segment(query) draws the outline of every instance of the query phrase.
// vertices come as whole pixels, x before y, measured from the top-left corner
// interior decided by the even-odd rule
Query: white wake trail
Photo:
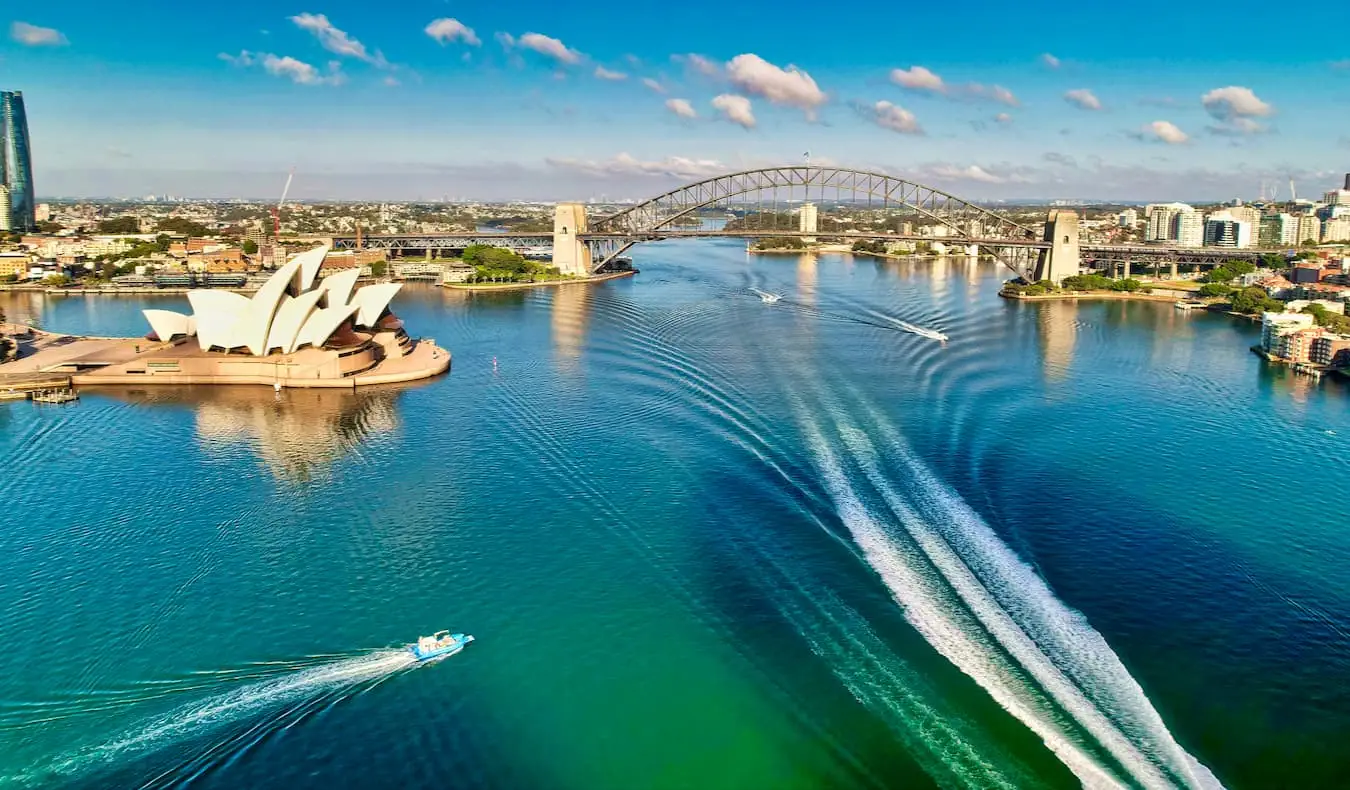
[[[157,717],[112,741],[76,752],[53,762],[39,776],[15,778],[21,781],[26,778],[41,782],[53,776],[67,776],[110,764],[115,760],[145,755],[184,738],[202,736],[221,726],[247,718],[286,704],[315,698],[384,678],[415,663],[413,656],[406,650],[387,649],[310,668],[241,687],[179,708]]]
[[[864,405],[886,447],[885,461],[900,465],[904,488],[887,477],[878,447],[818,390],[817,395],[836,427],[841,447],[834,448],[810,410],[794,397],[795,409],[818,468],[843,521],[912,624],[950,661],[986,689],[1002,706],[1033,730],[1087,787],[1117,787],[1132,783],[1147,788],[1220,788],[1214,776],[1178,745],[1142,690],[1104,640],[1080,614],[1063,604],[1036,573],[1002,542],[987,524],[908,450],[902,437],[876,410]],[[886,506],[876,513],[854,487],[845,466],[854,465]],[[1126,781],[1081,742],[1075,730],[1086,733],[1129,775]],[[1061,711],[1073,720],[1067,729]]]

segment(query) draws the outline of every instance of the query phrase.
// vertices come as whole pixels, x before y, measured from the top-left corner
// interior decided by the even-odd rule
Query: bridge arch
[[[983,246],[1018,274],[1029,278],[1035,265],[1034,250],[999,249],[997,239],[1023,243],[1037,239],[1041,232],[941,190],[889,174],[839,167],[789,166],[754,169],[707,178],[672,190],[591,223],[587,233],[629,236],[621,249],[610,251],[603,263],[636,242],[658,237],[675,221],[697,211],[755,194],[773,193],[775,200],[781,190],[787,190],[790,202],[799,188],[803,202],[809,201],[814,190],[821,200],[841,200],[846,193],[852,202],[881,200],[884,208],[910,209],[918,216],[945,226],[959,238],[984,240]],[[833,235],[823,230],[820,235]]]

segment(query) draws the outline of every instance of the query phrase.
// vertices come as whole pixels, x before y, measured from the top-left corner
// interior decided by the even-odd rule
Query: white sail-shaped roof
[[[356,321],[357,326],[372,327],[382,314],[395,294],[401,289],[401,283],[386,283],[366,286],[357,290],[352,301],[360,307]]]
[[[300,331],[305,322],[314,311],[322,292],[314,290],[303,293],[297,297],[285,296],[272,321],[266,345],[267,352],[279,348],[285,353],[293,351]]]
[[[346,304],[319,310],[313,311],[301,329],[295,343],[296,348],[302,345],[307,344],[317,347],[322,346],[344,321],[356,314],[359,306],[355,304]]]
[[[348,303],[355,284],[360,275],[360,269],[352,268],[325,277],[320,281],[318,289],[327,295],[325,307]]]
[[[196,332],[201,348],[208,349],[215,347],[227,350],[236,347],[233,330],[239,319],[249,308],[250,300],[246,297],[230,291],[200,289],[191,291],[187,294],[196,322]]]
[[[247,348],[253,355],[264,356],[276,348],[287,354],[305,344],[321,347],[345,320],[354,318],[357,326],[374,327],[402,285],[389,283],[367,286],[353,292],[360,271],[354,268],[315,281],[329,249],[325,244],[297,255],[271,275],[251,298],[225,290],[194,289],[187,294],[194,313],[190,317],[170,311],[148,310],[143,312],[157,335],[166,341],[177,335],[196,335],[202,350]]]
[[[143,312],[151,326],[154,333],[160,340],[167,341],[178,335],[193,335],[193,317],[172,311],[150,309]]]

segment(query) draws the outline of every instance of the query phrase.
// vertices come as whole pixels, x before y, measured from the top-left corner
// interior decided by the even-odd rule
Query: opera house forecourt
[[[359,270],[352,269],[317,278],[328,247],[323,246],[301,253],[276,271],[251,298],[231,291],[200,289],[187,292],[192,315],[164,310],[144,310],[153,332],[141,341],[123,340],[62,361],[74,384],[263,384],[284,387],[347,387],[408,381],[436,376],[450,368],[451,354],[428,340],[413,340],[388,305],[402,285],[382,282],[355,289]]]

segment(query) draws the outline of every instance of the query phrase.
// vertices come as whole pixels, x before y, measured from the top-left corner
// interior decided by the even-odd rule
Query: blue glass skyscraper
[[[0,91],[0,184],[5,187],[8,194],[9,214],[7,223],[0,220],[0,228],[6,224],[10,230],[36,230],[35,199],[32,173],[29,134],[22,92]]]

